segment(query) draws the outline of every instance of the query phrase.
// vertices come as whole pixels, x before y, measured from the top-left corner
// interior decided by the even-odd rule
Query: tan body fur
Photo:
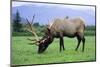
[[[69,36],[69,37],[74,37],[76,33],[79,33],[83,38],[84,28],[85,28],[85,23],[84,23],[84,20],[82,18],[74,18],[74,19],[60,19],[58,18],[54,20],[54,22],[51,25],[49,25],[49,28],[51,32],[54,36],[59,36],[59,34],[63,34],[63,36]],[[58,34],[58,33],[60,33]]]

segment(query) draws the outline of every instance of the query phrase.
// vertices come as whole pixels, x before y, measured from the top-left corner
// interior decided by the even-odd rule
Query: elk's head
[[[45,35],[39,42],[39,43],[38,47],[39,45],[38,49],[38,53],[43,53],[52,42],[54,38],[53,37],[51,33],[50,34],[50,29],[48,27],[46,33],[45,31]]]
[[[42,53],[46,50],[50,43],[52,43],[53,39],[53,36],[52,36],[49,28],[47,28],[46,32],[45,30],[45,34],[40,40],[38,37],[35,31],[35,29],[32,24],[32,23],[29,22],[28,19],[26,19],[28,23],[27,25],[28,25],[27,31],[31,32],[35,37],[35,39],[27,39],[32,41],[34,42],[30,44],[34,44],[38,46],[38,53]],[[32,21],[33,23],[34,17],[35,15],[34,14]]]

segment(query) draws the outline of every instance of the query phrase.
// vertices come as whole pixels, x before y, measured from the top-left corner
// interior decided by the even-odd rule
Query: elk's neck
[[[48,39],[48,44],[51,44],[53,42],[54,38],[53,36],[49,36]]]

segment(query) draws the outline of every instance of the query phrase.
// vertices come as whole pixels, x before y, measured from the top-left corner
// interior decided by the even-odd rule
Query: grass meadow
[[[38,47],[35,45],[28,45],[30,44],[27,44],[31,42],[27,40],[27,38],[31,38],[33,37],[25,36],[13,36],[12,39],[12,43],[11,48],[12,46],[11,53],[12,54],[11,61],[12,65],[20,65],[35,64],[40,64],[55,63],[72,62],[87,61],[94,61],[96,60],[95,49],[95,36],[86,36],[85,51],[85,52],[80,51],[82,50],[82,43],[81,43],[79,48],[78,51],[75,51],[75,49],[77,45],[77,39],[75,38],[70,38],[64,37],[64,39],[65,51],[59,52],[59,39],[56,39],[56,37],[52,44],[50,44],[46,51],[44,53],[40,54],[37,53],[37,51]]]

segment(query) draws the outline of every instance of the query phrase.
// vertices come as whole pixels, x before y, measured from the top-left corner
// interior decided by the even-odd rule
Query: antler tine
[[[33,23],[35,16],[35,15],[34,13],[31,24]]]
[[[27,28],[27,31],[31,32],[35,37],[34,41],[35,39],[37,43],[39,41],[38,37],[33,28],[32,23],[29,22],[27,18],[26,19],[28,23],[29,28]],[[35,15],[34,14],[33,19],[34,19]],[[29,40],[30,40],[30,39],[29,38]],[[33,20],[32,20],[32,21],[33,21]]]
[[[27,18],[26,19],[31,30],[32,30],[32,26],[30,22],[29,22]]]

